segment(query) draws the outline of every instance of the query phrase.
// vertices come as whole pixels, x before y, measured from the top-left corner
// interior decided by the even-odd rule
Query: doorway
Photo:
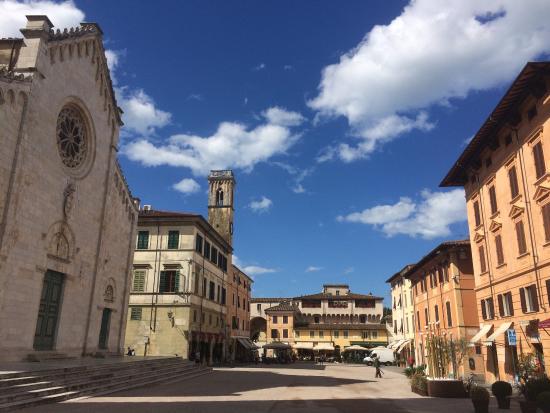
[[[108,308],[103,309],[99,339],[99,349],[107,349],[109,332],[110,322],[112,310]]]
[[[42,351],[53,350],[54,347],[61,304],[61,299],[63,287],[64,274],[49,270],[45,274],[43,284],[34,339],[33,349]]]

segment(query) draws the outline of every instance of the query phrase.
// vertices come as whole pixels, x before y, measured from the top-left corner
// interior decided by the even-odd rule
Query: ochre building
[[[550,359],[550,313],[549,309],[550,273],[550,119],[550,62],[533,62],[526,65],[463,152],[441,183],[444,187],[461,186],[465,189],[475,277],[476,305],[479,321],[482,325],[474,344],[480,344],[485,363],[487,381],[504,380],[511,381],[517,371],[518,355],[534,355],[541,370],[546,370]]]
[[[228,292],[227,305],[227,316],[226,323],[230,329],[229,340],[229,356],[231,360],[242,361],[252,361],[256,347],[250,339],[250,304],[253,280],[238,267],[232,264],[232,270],[227,283]]]
[[[55,32],[47,16],[27,16],[27,26],[21,30],[22,38],[0,40],[0,204],[0,360],[12,360],[87,355],[93,353],[120,354],[123,346],[134,239],[138,207],[129,190],[116,159],[121,123],[121,112],[117,105],[106,60],[102,32],[96,23],[83,23],[78,27]]]
[[[416,364],[429,364],[427,341],[435,336],[447,338],[448,343],[452,340],[456,343],[462,342],[463,347],[468,346],[479,330],[479,326],[476,309],[476,297],[470,245],[469,240],[445,241],[431,251],[417,263],[409,268],[402,275],[411,280],[414,299],[415,322]],[[456,364],[448,366],[448,370],[457,377],[467,377],[472,373],[476,375],[478,379],[484,377],[484,364],[478,347],[474,348],[470,347],[463,360],[457,360]]]

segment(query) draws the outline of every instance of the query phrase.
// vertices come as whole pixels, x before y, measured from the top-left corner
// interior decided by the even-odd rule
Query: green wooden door
[[[63,287],[63,274],[54,271],[48,270],[44,276],[42,293],[40,302],[34,341],[34,349],[39,350],[53,350],[57,330],[57,326],[61,303],[61,298]]]
[[[111,314],[111,309],[105,308],[103,309],[99,340],[99,349],[106,349],[107,347],[109,331]]]

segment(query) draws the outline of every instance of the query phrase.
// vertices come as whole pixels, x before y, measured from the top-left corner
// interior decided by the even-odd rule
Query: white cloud
[[[550,50],[550,22],[547,17],[550,13],[550,3],[546,0],[528,0],[521,2],[513,0],[455,0],[447,2],[428,0],[415,0],[405,7],[402,13],[387,25],[376,25],[364,38],[359,45],[341,57],[339,62],[324,68],[317,97],[307,103],[318,112],[318,118],[347,117],[352,133],[358,140],[356,144],[341,144],[324,151],[317,161],[326,161],[336,156],[347,162],[366,157],[382,144],[412,130],[428,131],[434,127],[434,122],[429,120],[429,109],[435,105],[449,105],[450,100],[464,98],[472,91],[486,90],[510,81],[527,61],[532,60]]]
[[[253,128],[248,128],[243,124],[235,122],[222,122],[214,134],[206,137],[184,134],[171,136],[165,144],[156,145],[145,138],[140,138],[129,143],[123,148],[123,152],[132,160],[138,161],[147,166],[155,166],[166,165],[189,168],[196,175],[204,175],[213,169],[242,169],[246,171],[251,171],[257,163],[266,161],[275,155],[282,154],[298,140],[301,135],[293,133],[289,127],[272,123],[270,119],[264,116],[266,120]],[[287,118],[296,118],[301,115],[295,112],[287,112]],[[268,108],[265,114],[271,113]],[[276,120],[280,121],[282,115]]]
[[[198,192],[200,190],[200,186],[194,179],[186,178],[173,185],[174,189],[185,194],[190,194]]]
[[[299,194],[307,192],[302,183],[303,181],[314,172],[315,168],[309,167],[311,168],[300,169],[289,164],[284,162],[272,162],[272,164],[281,168],[290,174],[293,178],[293,185],[290,189],[295,193]]]
[[[204,99],[202,95],[197,93],[193,93],[189,95],[188,94],[187,100],[190,100],[203,101]]]
[[[354,272],[355,270],[355,268],[353,267],[349,267],[344,270],[344,274],[350,274]]]
[[[254,277],[255,275],[259,275],[269,273],[273,273],[277,271],[273,268],[269,268],[256,265],[246,265],[242,262],[240,260],[237,256],[233,255],[232,260],[233,264],[240,268],[244,273],[250,276]]]
[[[292,70],[293,68],[293,66],[291,65],[287,65],[289,64],[285,65],[284,64],[283,69],[289,71],[287,70]]]
[[[124,112],[122,116],[124,124],[124,131],[130,133],[148,136],[154,134],[157,128],[161,128],[169,124],[171,120],[171,113],[162,110],[158,108],[152,98],[142,89],[138,89],[132,90],[126,87],[115,88],[118,103]]]
[[[275,106],[265,110],[262,114],[271,124],[290,127],[291,126],[298,126],[303,123],[305,119],[300,113],[296,112],[287,111],[286,109]]]
[[[24,1],[4,0],[0,2],[0,37],[23,37],[19,30],[27,25],[26,15],[47,15],[56,28],[61,29],[80,26],[78,25],[85,20],[85,13],[77,7],[73,1],[58,2],[50,1]]]
[[[258,200],[250,202],[249,206],[252,210],[253,212],[260,213],[266,212],[272,207],[273,203],[270,199],[264,196],[262,196],[260,200]]]
[[[311,266],[310,266],[306,268],[305,272],[315,272],[319,271],[323,269],[323,267]]]
[[[265,63],[261,63],[257,65],[252,68],[253,71],[258,71],[262,70],[266,68],[266,64]]]
[[[371,225],[380,230],[390,237],[399,234],[415,237],[419,236],[426,239],[448,236],[452,233],[450,226],[466,220],[466,209],[463,189],[456,189],[451,191],[441,192],[432,192],[428,190],[421,191],[421,198],[419,202],[415,202],[409,198],[403,197],[394,205],[380,205],[347,215],[336,217],[339,222],[361,223]]]

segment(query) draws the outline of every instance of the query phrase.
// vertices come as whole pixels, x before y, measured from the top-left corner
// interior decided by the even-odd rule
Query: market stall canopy
[[[307,349],[312,350],[313,348],[313,342],[297,342],[299,343],[295,343],[293,347],[295,349]]]
[[[330,351],[334,350],[334,346],[330,343],[318,343],[315,347],[314,345],[314,350],[330,350]]]
[[[358,345],[353,345],[348,347],[347,347],[343,350],[344,352],[349,351],[368,351],[370,350],[366,348]]]
[[[486,346],[491,346],[494,342],[497,337],[505,333],[510,327],[513,323],[511,322],[506,322],[502,324],[497,328],[495,330],[486,340],[483,340],[483,344]]]
[[[278,350],[291,349],[291,347],[289,344],[278,342],[273,342],[263,345],[264,350],[265,349],[271,349]]]
[[[469,343],[469,346],[475,346],[476,343],[480,341],[481,338],[487,334],[492,327],[494,325],[490,324],[484,324],[486,325],[482,325],[480,329],[472,338]]]

